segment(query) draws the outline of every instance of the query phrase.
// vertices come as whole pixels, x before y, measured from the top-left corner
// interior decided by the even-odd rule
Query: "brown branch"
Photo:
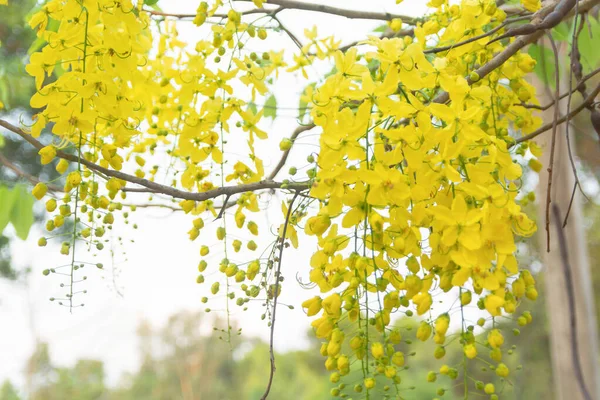
[[[280,19],[277,18],[276,13],[272,14],[272,19],[276,21],[281,29],[282,30],[283,30],[299,49],[302,51],[304,56],[310,61],[307,56],[303,51],[303,45],[302,43],[293,32],[292,32],[282,23]]]
[[[269,9],[261,8],[242,11],[243,15],[261,13],[267,14],[280,11],[287,9],[311,11],[339,16],[351,19],[363,19],[388,21],[399,17],[403,22],[412,25],[416,24],[418,19],[408,16],[395,14],[384,12],[368,11],[354,10],[319,4],[310,3],[293,0],[269,0],[267,5],[276,5],[281,7],[274,9]],[[197,14],[192,14],[170,13],[146,9],[143,10],[154,16],[170,17],[180,19],[191,18],[195,18]],[[226,18],[227,14],[214,14],[213,17],[219,17]],[[250,2],[253,0],[234,0],[240,2]]]
[[[550,252],[550,215],[551,193],[553,177],[553,166],[555,154],[556,138],[560,104],[559,106],[560,86],[560,72],[558,54],[558,50],[554,40],[550,34],[547,34],[548,38],[551,44],[553,52],[555,65],[555,103],[552,126],[552,134],[550,155],[548,169],[547,167],[548,175],[548,180],[546,196],[546,205],[545,214],[546,218],[545,225],[547,237],[547,252]]]
[[[414,37],[414,28],[402,30],[398,32],[389,31],[383,34],[379,37],[380,39],[398,37],[409,36]],[[365,40],[360,40],[358,41],[354,41],[342,46],[337,49],[343,52],[345,52],[351,48],[361,44]],[[310,55],[315,55],[315,53],[310,53]]]
[[[576,91],[582,92],[582,87],[585,88],[585,82],[593,77],[599,73],[600,73],[600,68],[597,69],[582,77],[578,83],[576,87],[572,88],[569,92],[564,93],[560,95],[559,100],[561,100],[571,95]],[[550,103],[544,106],[540,106],[532,104],[514,104],[517,106],[521,106],[525,108],[536,109],[544,111],[554,106],[554,99]],[[584,92],[583,96],[587,98],[587,93],[584,88],[583,92]]]
[[[475,71],[481,80],[482,79],[504,63],[519,51],[527,45],[536,41],[544,35],[544,30],[539,30],[527,35],[519,36],[502,51],[494,56],[490,61],[479,68]],[[600,0],[582,0],[579,6],[579,13],[584,13],[588,11],[596,5],[600,4]],[[543,18],[549,13],[553,11],[553,6],[548,6],[537,12],[534,16],[535,20]],[[445,103],[449,100],[449,96],[447,92],[442,92],[432,101],[438,103]],[[564,16],[565,19],[575,14],[572,10]],[[470,86],[474,82],[468,77],[466,78]]]
[[[533,22],[510,29],[504,34],[494,39],[492,42],[507,38],[534,33],[538,31],[542,31],[550,29],[559,24],[573,8],[578,1],[579,0],[560,0],[543,8],[534,14],[534,19],[540,15],[541,19],[538,23]]]
[[[288,207],[287,213],[282,233],[280,240],[281,240],[280,244],[278,264],[274,279],[276,280],[274,290],[273,309],[270,330],[270,342],[269,346],[270,360],[270,372],[268,384],[264,394],[260,400],[264,400],[268,397],[271,387],[276,368],[274,350],[274,333],[276,317],[276,310],[278,297],[283,251],[285,247],[285,240],[293,208],[293,204],[300,192],[296,192],[291,201]]]
[[[123,206],[131,208],[161,208],[168,209],[174,212],[182,211],[181,207],[158,203],[145,203],[137,204],[131,203],[133,204],[123,204]]]
[[[418,19],[408,16],[395,14],[384,12],[357,10],[345,9],[327,5],[310,3],[294,0],[268,0],[268,4],[273,5],[277,5],[284,9],[290,9],[311,11],[333,15],[336,15],[351,19],[357,19],[380,20],[388,21],[397,18],[401,19],[405,23],[412,25],[415,25]],[[253,0],[235,0],[239,2],[250,2]]]
[[[575,197],[578,185],[578,182],[575,182],[570,198],[569,204],[567,210],[562,226],[564,228],[566,227],[572,206],[574,202]]]
[[[587,108],[594,103],[596,97],[600,92],[600,83],[584,100],[581,104],[568,114],[558,119],[558,124],[561,124],[566,121],[571,119],[582,111]],[[511,147],[517,144],[530,140],[547,131],[552,128],[552,123],[548,123],[535,131],[529,134],[516,139],[514,143],[508,146]]]
[[[285,165],[291,151],[291,147],[283,153],[281,158],[278,163],[273,170],[269,175],[267,179],[269,180],[273,180]],[[292,147],[295,140],[300,134],[313,128],[316,126],[313,122],[311,124],[299,126],[295,130],[289,138],[292,142]]]
[[[197,14],[181,13],[171,13],[153,10],[144,8],[143,11],[146,12],[152,16],[162,17],[166,17],[178,19],[182,19],[195,18]],[[261,8],[256,9],[252,9],[239,12],[243,15],[256,14],[269,14],[280,11],[282,8],[269,9]],[[226,14],[216,13],[207,17],[223,18],[227,18],[229,16]]]
[[[233,186],[226,186],[204,192],[197,193],[180,190],[169,186],[160,184],[125,173],[109,169],[102,167],[83,158],[80,159],[76,156],[57,150],[56,156],[72,162],[80,162],[89,169],[100,172],[108,176],[114,177],[146,188],[153,192],[163,194],[175,198],[197,201],[203,201],[225,195],[229,195],[256,191],[264,189],[286,189],[298,191],[309,189],[310,182],[302,182],[286,183],[269,180]],[[0,125],[10,131],[20,136],[34,147],[39,150],[46,146],[19,128],[1,119],[0,120]]]
[[[574,77],[578,80],[578,84],[576,88],[586,98],[586,88],[585,84],[582,80],[583,67],[580,61],[580,55],[578,45],[578,37],[583,28],[584,24],[582,20],[578,27],[579,20],[578,9],[579,3],[577,0],[575,7],[576,14],[574,20],[574,25],[571,44],[569,78],[568,86],[570,90],[568,96],[566,113],[569,114],[571,110],[571,105],[573,90],[572,91]],[[570,124],[567,119],[567,124],[565,128],[565,133],[567,145],[568,155],[575,182],[574,189],[579,188],[583,196],[589,201],[589,200],[584,191],[580,182],[573,154],[570,137]],[[570,199],[570,206],[574,201],[575,191]],[[569,213],[568,211],[563,224],[565,227]]]
[[[560,223],[561,217],[559,207],[553,204],[552,209],[555,221],[562,264],[566,287],[569,309],[570,328],[571,338],[570,342],[572,350],[571,352],[573,365],[578,382],[584,399],[591,400],[592,398],[586,385],[582,369],[578,344],[577,321],[577,316],[572,271],[569,259],[567,241],[563,230]]]
[[[30,174],[24,171],[0,153],[0,163],[6,167],[11,170],[19,177],[25,178],[27,180],[32,184],[43,183],[42,181]],[[46,184],[49,191],[55,192],[64,192],[64,189],[56,185],[50,184]]]
[[[140,188],[128,188],[126,187],[121,189],[121,191],[125,192],[138,193],[160,193],[158,192],[144,187]]]
[[[529,18],[529,16],[521,16],[516,18],[505,21],[501,24],[487,32],[470,38],[460,42],[455,43],[450,45],[438,47],[430,49],[424,51],[424,54],[433,54],[450,50],[476,41],[492,35],[512,23],[524,20]]]

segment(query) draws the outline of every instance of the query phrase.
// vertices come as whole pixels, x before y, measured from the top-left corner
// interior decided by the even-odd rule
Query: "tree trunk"
[[[582,222],[581,195],[579,188],[575,196],[564,232],[571,275],[576,323],[575,333],[572,327],[572,312],[569,302],[569,295],[565,273],[566,266],[562,261],[556,222],[550,208],[550,252],[546,252],[546,202],[548,179],[548,172],[552,135],[551,130],[539,136],[538,143],[545,150],[541,161],[545,167],[540,173],[540,180],[536,196],[539,203],[538,228],[540,235],[547,307],[550,325],[550,344],[556,400],[585,400],[573,355],[574,351],[573,341],[574,335],[578,349],[578,358],[583,374],[583,379],[592,399],[600,399],[599,387],[598,348],[597,325],[589,263],[586,247],[587,242]],[[551,197],[551,205],[557,205],[562,219],[566,216],[575,181],[570,162],[566,134],[566,123],[557,128]],[[547,104],[553,100],[554,94],[540,82],[535,83],[541,104]],[[566,50],[560,56],[565,62],[561,69],[561,94],[568,90],[568,75]],[[544,122],[553,121],[554,108],[541,113]],[[567,101],[560,102],[560,115],[566,114]],[[571,140],[571,149],[575,158],[575,147]],[[571,139],[575,133],[571,127],[570,132]]]

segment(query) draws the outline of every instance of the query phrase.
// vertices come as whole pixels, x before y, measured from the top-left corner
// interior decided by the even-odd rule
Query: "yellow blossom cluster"
[[[317,246],[304,272],[320,293],[302,303],[318,338],[323,339],[322,353],[334,384],[356,368],[362,371],[362,381],[353,388],[356,392],[391,389],[382,378],[398,389],[406,362],[406,342],[393,320],[399,314],[421,316],[415,338],[436,343],[435,359],[443,359],[450,337],[459,336],[466,360],[474,359],[484,346],[490,349],[497,376],[508,377],[509,370],[502,362],[502,332],[492,329],[485,344],[478,343],[463,319],[458,333],[451,329],[451,306],[437,303],[432,295],[436,289],[456,298],[460,307],[476,306],[485,317],[480,325],[496,317],[513,313],[521,326],[532,321],[528,312],[515,316],[520,302],[538,297],[532,274],[519,268],[515,255],[517,238],[531,235],[537,227],[519,205],[523,154],[535,162],[541,151],[534,144],[516,144],[514,137],[535,131],[541,122],[524,103],[535,103],[535,91],[525,78],[535,67],[535,59],[520,51],[492,70],[480,70],[509,44],[485,35],[505,22],[507,15],[493,0],[430,1],[433,12],[405,33],[406,22],[396,17],[388,23],[394,35],[372,36],[342,52],[335,37],[320,37],[316,27],[305,29],[305,42],[294,55],[272,50],[256,54],[251,45],[268,39],[272,15],[245,14],[220,0],[199,3],[193,23],[209,35],[195,42],[181,40],[175,21],[154,19],[158,16],[132,0],[49,0],[31,17],[30,25],[47,44],[32,55],[26,71],[35,78],[37,91],[30,105],[39,110],[28,130],[35,139],[51,124],[53,142],[38,151],[42,164],[52,164],[66,179],[60,206],[54,197],[46,201],[48,232],[63,226],[67,217],[75,221],[72,241],[63,243],[60,251],[69,255],[80,239],[102,250],[102,236],[112,225],[128,190],[142,189],[176,198],[184,212],[193,216],[188,238],[201,240],[198,283],[205,283],[214,236],[203,231],[207,220],[222,219],[215,233],[226,254],[217,267],[225,280],[211,282],[212,296],[225,290],[227,299],[244,308],[251,298],[264,297],[270,314],[283,287],[276,266],[287,243],[298,248],[303,234],[316,237]],[[272,83],[285,73],[308,79],[307,68],[317,62],[331,62],[334,71],[316,85],[308,83],[302,97],[319,137],[319,154],[307,156],[311,167],[304,178],[295,180],[296,167],[282,184],[267,179],[263,160],[270,155],[258,151],[257,141],[274,139],[261,122],[269,108],[255,106],[269,95]],[[288,189],[294,200],[282,204],[283,221],[268,255],[237,263],[226,252],[257,251],[257,242],[229,236],[233,229],[258,237],[258,224],[246,215],[259,212],[259,189]],[[231,139],[244,144],[246,154],[230,154],[227,144]],[[445,364],[438,373],[456,379],[458,371]],[[32,190],[38,200],[48,195],[43,182]],[[279,146],[286,155],[294,145],[294,139],[283,139]],[[532,12],[539,7],[539,2],[523,1],[523,6]],[[237,186],[249,189],[229,194],[218,190]],[[233,222],[228,225],[223,210],[233,207]],[[480,391],[494,395],[494,386],[488,383]],[[220,212],[212,199],[225,196]],[[163,165],[152,165],[146,160],[163,158]],[[265,7],[269,2],[253,0],[255,7]],[[433,383],[439,374],[432,372],[426,379]],[[337,386],[335,395],[343,395],[343,386]],[[49,29],[51,19],[58,28]],[[86,223],[77,215],[88,215]]]

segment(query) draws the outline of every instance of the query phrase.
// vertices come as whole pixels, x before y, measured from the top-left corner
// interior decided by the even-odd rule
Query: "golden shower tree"
[[[496,319],[509,317],[522,327],[532,322],[532,315],[519,309],[520,304],[538,296],[533,275],[517,264],[516,243],[536,231],[536,225],[521,207],[533,197],[521,190],[524,171],[541,171],[540,148],[529,140],[585,112],[600,130],[595,100],[600,88],[585,85],[599,71],[584,71],[575,42],[571,52],[573,83],[569,92],[557,91],[553,103],[540,105],[528,77],[537,65],[526,49],[563,22],[576,39],[597,0],[497,2],[493,0],[429,0],[429,13],[419,18],[385,12],[353,10],[294,0],[199,1],[196,14],[177,14],[158,8],[156,0],[48,0],[28,20],[40,44],[25,67],[38,89],[31,99],[33,121],[21,121],[20,127],[0,119],[0,125],[38,148],[41,164],[52,164],[64,178],[64,185],[39,181],[31,192],[47,209],[46,233],[38,245],[55,242],[70,262],[63,269],[49,268],[43,274],[64,274],[68,295],[53,300],[72,309],[78,305],[79,260],[88,252],[103,250],[107,232],[117,220],[130,221],[139,195],[149,197],[159,206],[175,208],[189,215],[189,239],[199,243],[198,283],[210,284],[211,293],[226,302],[226,308],[247,306],[251,299],[264,299],[264,315],[271,327],[271,367],[263,398],[267,398],[276,368],[272,337],[282,332],[276,325],[278,297],[290,284],[281,277],[286,248],[303,246],[309,235],[318,238],[309,265],[299,267],[320,294],[299,300],[311,321],[334,386],[331,395],[367,397],[379,391],[400,399],[401,373],[409,363],[410,343],[393,323],[396,316],[420,316],[416,339],[436,342],[435,359],[443,359],[447,346],[461,346],[464,356],[459,365],[443,365],[427,379],[433,382],[441,375],[460,383],[466,398],[475,393],[498,399],[494,384],[468,379],[467,366],[482,363],[492,366],[489,373],[509,380],[512,372],[502,361],[504,338]],[[284,23],[289,10],[305,10],[337,17],[382,21],[384,29],[364,33],[364,40],[342,46],[338,37],[324,37],[305,19],[304,37],[299,37]],[[297,128],[287,135],[269,129],[264,119],[277,117],[277,102],[272,89],[288,74],[303,82]],[[252,237],[260,233],[261,198],[275,192],[283,196],[281,220],[271,245],[261,249]],[[542,121],[538,113],[567,97],[574,102],[565,116],[555,113],[552,121]],[[197,36],[178,35],[179,24],[192,20]],[[318,135],[318,149],[295,145],[310,135]],[[273,158],[272,140],[280,146],[273,168],[265,169],[265,160]],[[291,152],[307,160],[302,167],[288,165]],[[307,71],[322,70],[324,65],[331,69],[312,82]],[[465,316],[466,309],[479,309],[476,324]],[[360,382],[345,380],[351,370],[360,372]],[[281,35],[289,37],[287,49],[276,44]],[[489,332],[484,342],[475,339],[485,328]],[[440,292],[454,301],[436,301]],[[550,203],[545,224],[549,236]],[[262,46],[270,50],[257,53],[251,49]],[[214,253],[222,256],[222,262],[212,262]]]

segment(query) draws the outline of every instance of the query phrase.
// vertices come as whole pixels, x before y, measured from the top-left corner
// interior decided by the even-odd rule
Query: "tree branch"
[[[143,11],[146,12],[152,16],[165,17],[180,19],[195,18],[197,14],[179,13],[171,13],[153,10],[144,8]],[[252,9],[239,12],[243,15],[256,14],[268,14],[278,12],[283,8],[268,9],[262,8],[257,9]],[[228,18],[227,14],[216,13],[207,17],[224,18]]]
[[[268,397],[271,387],[276,368],[275,364],[274,345],[274,332],[276,317],[276,312],[278,296],[280,284],[279,285],[280,280],[283,252],[285,246],[285,242],[287,231],[292,213],[293,205],[300,192],[296,192],[291,201],[288,207],[287,213],[282,233],[280,239],[280,248],[277,269],[275,275],[275,281],[273,307],[270,330],[270,343],[269,347],[270,357],[270,372],[268,384],[264,394],[260,400],[264,400]]]
[[[553,166],[555,154],[556,139],[559,113],[560,81],[559,61],[558,56],[558,50],[554,40],[550,34],[547,35],[552,47],[555,65],[555,97],[554,101],[555,105],[554,109],[552,127],[552,134],[549,164],[547,168],[548,174],[548,181],[546,193],[546,205],[545,214],[546,218],[545,225],[547,237],[547,252],[550,252],[550,215],[551,193],[553,178]]]
[[[568,114],[558,119],[558,123],[559,125],[566,121],[571,119],[582,111],[587,108],[592,104],[593,104],[597,95],[600,94],[600,83],[584,100],[579,106],[574,109]],[[552,128],[553,123],[548,123],[541,127],[535,131],[529,134],[516,139],[514,143],[508,147],[511,147],[517,144],[530,140],[547,131]]]
[[[122,172],[105,168],[89,161],[81,157],[80,162],[89,169],[100,172],[108,176],[124,180],[144,187],[155,193],[160,193],[175,198],[197,201],[203,201],[225,195],[230,195],[247,192],[251,192],[266,189],[286,189],[298,191],[307,190],[310,186],[310,182],[283,183],[270,180],[265,180],[258,182],[233,186],[226,186],[200,193],[190,192],[181,190],[144,179]],[[19,128],[0,118],[0,125],[10,131],[20,136],[39,150],[46,146]],[[57,149],[57,157],[73,162],[78,162],[80,158]]]
[[[492,35],[512,23],[524,20],[529,18],[529,16],[520,16],[518,17],[504,21],[503,23],[488,31],[484,33],[470,38],[460,42],[455,43],[450,45],[438,47],[430,49],[424,51],[424,54],[434,54],[450,50],[479,40]]]
[[[11,170],[19,177],[24,178],[33,184],[42,183],[39,179],[24,171],[0,153],[0,163],[6,167]],[[46,184],[48,190],[55,192],[64,192],[63,188],[56,185],[50,184]]]
[[[585,82],[600,73],[600,68],[597,69],[582,77],[576,86],[569,91],[560,95],[559,100],[561,100],[571,95],[576,91],[582,92],[582,87],[584,88],[583,93],[584,91],[584,98],[587,97],[587,92],[585,92]],[[550,108],[555,104],[554,100],[544,106],[540,106],[531,104],[514,104],[526,108],[531,108],[540,110],[544,111]]]
[[[269,180],[273,180],[285,165],[291,151],[291,148],[283,152],[282,156],[278,163],[273,170],[269,175],[267,179]],[[314,123],[308,125],[304,125],[297,127],[290,137],[289,139],[294,143],[294,141],[300,134],[313,128],[316,126]]]
[[[574,289],[572,271],[569,259],[567,241],[563,230],[561,226],[561,217],[559,207],[553,204],[552,209],[557,233],[561,259],[566,286],[569,310],[571,337],[570,343],[572,348],[571,352],[573,365],[578,382],[584,399],[591,400],[592,398],[585,382],[579,353],[577,327],[577,316]]]
[[[405,23],[412,25],[415,25],[418,19],[408,16],[395,14],[384,12],[357,10],[346,9],[322,4],[317,4],[292,0],[268,0],[268,4],[273,5],[277,5],[284,9],[291,9],[311,11],[340,16],[351,19],[358,19],[379,20],[388,21],[397,18],[401,19]],[[250,2],[253,0],[235,0],[239,2]]]
[[[488,62],[475,71],[481,80],[482,79],[504,63],[519,51],[527,45],[536,41],[545,34],[543,29],[537,30],[533,33],[527,35],[519,36],[501,52],[497,54]],[[584,13],[588,11],[596,5],[600,4],[600,0],[582,0],[578,8],[579,13]],[[554,10],[554,5],[543,8],[534,15],[534,19],[539,20],[538,22],[531,22],[538,25],[543,18]],[[449,96],[447,92],[443,92],[432,101],[439,103],[445,103],[449,100]],[[572,10],[565,15],[563,19],[569,18],[576,13]],[[470,86],[474,82],[468,77],[466,78]]]

